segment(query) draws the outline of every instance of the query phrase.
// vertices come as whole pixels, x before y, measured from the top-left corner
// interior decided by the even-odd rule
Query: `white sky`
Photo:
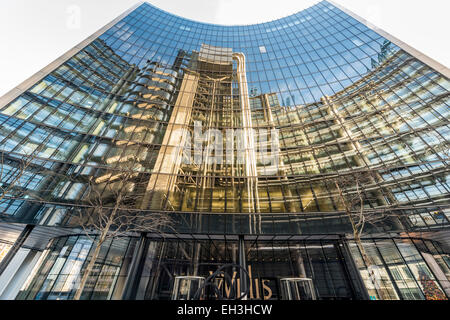
[[[44,67],[119,15],[138,1],[131,0],[0,0],[0,97],[8,91]],[[337,2],[425,54],[445,65],[450,67],[450,43],[449,38],[450,24],[449,20],[450,0],[334,0]],[[317,2],[316,0],[149,0],[153,5],[175,14],[198,21],[230,25],[235,24],[249,24],[273,20],[296,12]],[[75,15],[80,17],[74,20]]]

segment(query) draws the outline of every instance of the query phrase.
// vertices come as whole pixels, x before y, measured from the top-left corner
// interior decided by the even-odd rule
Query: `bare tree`
[[[374,208],[382,202],[384,197],[381,192],[375,184],[375,176],[377,174],[370,171],[360,172],[345,176],[341,176],[334,181],[337,192],[337,202],[343,207],[351,225],[353,237],[365,260],[369,259],[362,244],[361,238],[366,229],[367,225],[378,227],[390,217],[395,216],[386,209],[378,209]],[[373,186],[372,190],[367,190],[364,186],[369,186]],[[373,208],[368,208],[370,203],[373,203]]]
[[[5,157],[5,152],[0,150],[0,202],[20,183],[20,179],[25,175],[29,168],[33,163],[36,159],[36,152],[22,156],[20,159],[14,160],[7,160]]]
[[[343,208],[352,228],[352,232],[353,238],[361,254],[363,260],[368,270],[370,279],[375,284],[377,276],[372,268],[375,264],[367,253],[362,242],[362,237],[367,230],[368,225],[378,228],[386,222],[391,219],[397,219],[398,216],[386,209],[386,204],[384,198],[390,196],[381,192],[375,182],[377,179],[377,173],[372,171],[365,171],[342,176],[334,180],[337,193],[336,200]],[[382,209],[376,208],[381,206]]]
[[[70,223],[83,228],[85,235],[93,242],[92,254],[89,262],[85,269],[81,279],[80,284],[74,296],[74,300],[79,300],[86,285],[88,279],[99,256],[102,245],[109,239],[138,232],[150,232],[161,233],[164,227],[170,226],[171,221],[168,215],[164,213],[152,212],[151,213],[140,210],[136,210],[136,202],[140,198],[139,191],[142,183],[138,181],[139,177],[138,173],[131,170],[114,173],[110,173],[105,176],[94,178],[91,177],[88,181],[84,198],[90,208],[83,210],[79,210],[71,219]],[[107,182],[101,181],[107,178]]]

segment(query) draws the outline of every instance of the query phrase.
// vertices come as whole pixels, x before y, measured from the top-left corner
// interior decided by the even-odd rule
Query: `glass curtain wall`
[[[96,237],[89,238],[85,235],[72,236],[53,239],[43,253],[39,263],[34,268],[16,299],[23,300],[65,300],[72,299],[75,294],[80,282],[82,274],[89,262],[92,253],[93,241]],[[123,291],[128,270],[136,244],[136,238],[117,238],[111,240],[107,240],[101,248],[101,252],[95,264],[81,296],[81,300],[103,300],[120,299]]]
[[[361,257],[361,253],[355,244],[350,244],[350,248],[370,296],[371,300],[447,300],[449,296],[449,257],[436,242],[421,239],[401,238],[392,239],[373,239],[364,241],[363,245],[372,265],[367,265]]]
[[[173,230],[166,233],[232,236],[284,235],[289,236],[338,235],[353,233],[342,197],[361,199],[351,210],[371,217],[364,231],[369,240],[363,241],[372,265],[365,263],[356,245],[350,242],[348,252],[332,241],[264,243],[245,243],[253,274],[259,276],[258,290],[252,282],[252,297],[279,299],[277,275],[312,278],[320,299],[360,299],[363,295],[348,255],[353,258],[372,299],[430,299],[448,296],[448,257],[435,242],[411,239],[370,239],[371,234],[446,230],[450,221],[449,129],[450,79],[328,2],[323,1],[303,11],[275,21],[248,26],[221,26],[188,20],[143,3],[9,103],[0,106],[0,221],[77,229],[77,217],[93,215],[98,208],[92,203],[101,203],[104,210],[112,210],[122,177],[128,177],[126,200],[118,206],[119,212],[133,212],[145,215],[164,212],[173,219]],[[236,242],[184,241],[182,251],[170,236],[168,242],[151,242],[149,260],[138,296],[142,299],[169,299],[172,275],[206,274],[218,265],[236,261]],[[88,237],[74,236],[54,239],[19,297],[23,299],[71,299],[93,243]],[[107,243],[85,291],[84,299],[120,299],[135,243],[132,238],[116,238]],[[204,265],[192,266],[192,258],[197,254]],[[158,271],[156,261],[165,261],[166,270]]]
[[[107,199],[106,187],[114,184],[121,172],[132,170],[139,198],[132,207],[150,212],[156,210],[185,213],[259,213],[248,222],[249,232],[260,233],[273,224],[274,219],[259,214],[294,214],[307,222],[295,232],[314,232],[307,225],[318,219],[326,221],[327,229],[346,231],[348,227],[334,184],[336,177],[345,179],[365,170],[370,172],[371,178],[362,185],[365,209],[377,212],[388,212],[395,217],[377,230],[436,228],[448,225],[449,174],[448,159],[448,125],[449,83],[448,79],[325,1],[297,14],[272,22],[249,26],[219,26],[194,22],[167,13],[147,4],[143,4],[11,103],[0,109],[0,149],[4,158],[2,181],[5,187],[0,203],[2,220],[56,226],[70,224],[70,216],[89,204],[86,197],[87,182],[92,176],[99,191]],[[203,133],[212,128],[226,136],[226,129],[256,129],[255,139],[248,140],[254,154],[245,159],[248,167],[233,163],[198,165],[195,160],[173,149],[182,145],[184,152],[195,145],[184,136],[179,142],[170,137],[175,126],[182,126],[190,133],[195,133],[194,123],[201,123]],[[267,147],[279,155],[275,164],[264,158],[264,141],[260,140],[262,131],[270,138],[272,129],[278,130],[278,148]],[[176,123],[180,111],[188,121]],[[355,186],[349,185],[344,192],[355,193]],[[233,144],[233,158],[240,151]],[[170,158],[171,164],[162,166]]]
[[[364,247],[373,264],[369,266],[365,265],[355,243],[336,237],[319,239],[261,241],[254,239],[245,241],[246,267],[250,277],[249,300],[281,300],[280,280],[286,278],[311,278],[318,300],[347,300],[364,299],[363,290],[367,290],[371,300],[447,300],[450,293],[450,259],[437,242],[415,238],[377,238],[364,240]],[[198,276],[206,278],[222,266],[228,264],[239,264],[238,241],[234,239],[223,240],[153,239],[148,243],[135,299],[170,300],[175,277],[184,276]],[[70,299],[75,293],[80,273],[89,261],[89,251],[93,242],[84,236],[71,236],[55,239],[44,253],[42,261],[29,277],[17,299]],[[121,299],[129,271],[133,253],[136,247],[137,238],[121,238],[105,243],[81,299]],[[238,291],[242,284],[238,270],[231,268],[226,270],[232,281],[227,283],[223,275],[216,278],[216,283],[223,296],[233,298],[233,288]],[[359,275],[351,269],[354,262],[366,288],[359,286]],[[346,246],[350,249],[348,254],[345,250]]]

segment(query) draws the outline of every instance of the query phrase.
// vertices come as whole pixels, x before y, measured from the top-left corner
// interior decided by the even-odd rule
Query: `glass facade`
[[[449,114],[450,79],[325,0],[305,10],[275,21],[247,26],[221,26],[190,21],[143,3],[8,104],[0,105],[0,148],[2,163],[0,205],[0,219],[4,222],[56,227],[74,227],[73,217],[93,209],[87,190],[93,182],[104,204],[115,203],[108,192],[122,175],[132,173],[134,201],[126,207],[147,214],[166,211],[173,219],[175,233],[204,236],[302,236],[351,234],[351,226],[335,185],[336,179],[356,180],[366,172],[365,182],[348,184],[342,190],[345,195],[362,195],[358,210],[386,216],[382,223],[368,224],[364,232],[371,234],[445,230],[450,223]],[[245,241],[247,258],[260,282],[252,292],[253,298],[279,298],[276,275],[312,277],[319,299],[365,299],[364,289],[372,299],[428,299],[433,295],[423,288],[433,288],[448,297],[448,255],[433,241],[408,238],[372,238],[363,241],[375,264],[367,267],[350,240],[347,253],[339,247],[340,240],[262,242]],[[236,261],[237,241],[187,240],[178,252],[179,242],[169,239],[151,242],[142,279],[135,294],[140,299],[169,299],[173,276],[193,276],[191,250],[201,251],[202,275],[213,266]],[[81,236],[53,239],[19,297],[25,299],[69,299],[73,294],[83,264],[93,243]],[[87,299],[119,299],[123,293],[137,239],[118,238],[107,244],[83,297]],[[367,283],[368,269],[374,266],[384,282],[376,288]],[[154,268],[167,260],[167,275]],[[309,261],[302,268],[294,260]]]
[[[246,261],[250,279],[249,300],[281,300],[280,280],[285,278],[306,277],[313,279],[314,289],[319,300],[347,300],[364,298],[357,274],[352,270],[351,261],[355,261],[371,300],[422,300],[443,297],[450,292],[448,277],[450,272],[450,255],[445,253],[439,244],[433,241],[414,238],[376,238],[364,240],[364,246],[375,263],[371,268],[378,274],[376,281],[371,280],[368,271],[355,244],[340,237],[319,237],[315,239],[298,237],[290,240],[261,240],[249,239],[245,241]],[[146,253],[135,299],[170,300],[175,276],[206,277],[225,264],[238,264],[238,242],[233,239],[200,240],[172,239],[159,240],[148,238],[146,244]],[[71,299],[75,293],[78,274],[87,264],[92,241],[83,235],[55,238],[44,253],[42,261],[34,271],[18,295],[17,299]],[[125,281],[130,268],[133,252],[138,242],[137,238],[118,238],[105,244],[83,294],[83,299],[121,299],[125,289]],[[222,278],[217,279],[219,288],[225,297],[232,295],[231,286]],[[238,289],[241,285],[239,274],[235,271],[230,273],[233,285]]]

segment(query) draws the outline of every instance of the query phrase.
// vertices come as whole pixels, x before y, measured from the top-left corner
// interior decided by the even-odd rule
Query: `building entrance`
[[[171,299],[174,281],[176,277],[200,277],[207,278],[222,266],[231,264],[245,267],[249,279],[245,279],[246,275],[236,268],[230,267],[224,270],[229,277],[228,282],[224,274],[215,277],[214,284],[220,290],[222,297],[230,299],[235,298],[247,289],[247,299],[254,300],[276,300],[284,298],[281,293],[282,279],[312,279],[314,295],[323,300],[350,299],[361,298],[361,293],[357,286],[357,276],[352,269],[342,245],[338,240],[302,240],[292,241],[244,239],[243,243],[239,239],[231,240],[177,240],[155,241],[149,243],[147,255],[136,299]],[[215,297],[210,291],[209,299]],[[242,257],[240,249],[244,251]]]

